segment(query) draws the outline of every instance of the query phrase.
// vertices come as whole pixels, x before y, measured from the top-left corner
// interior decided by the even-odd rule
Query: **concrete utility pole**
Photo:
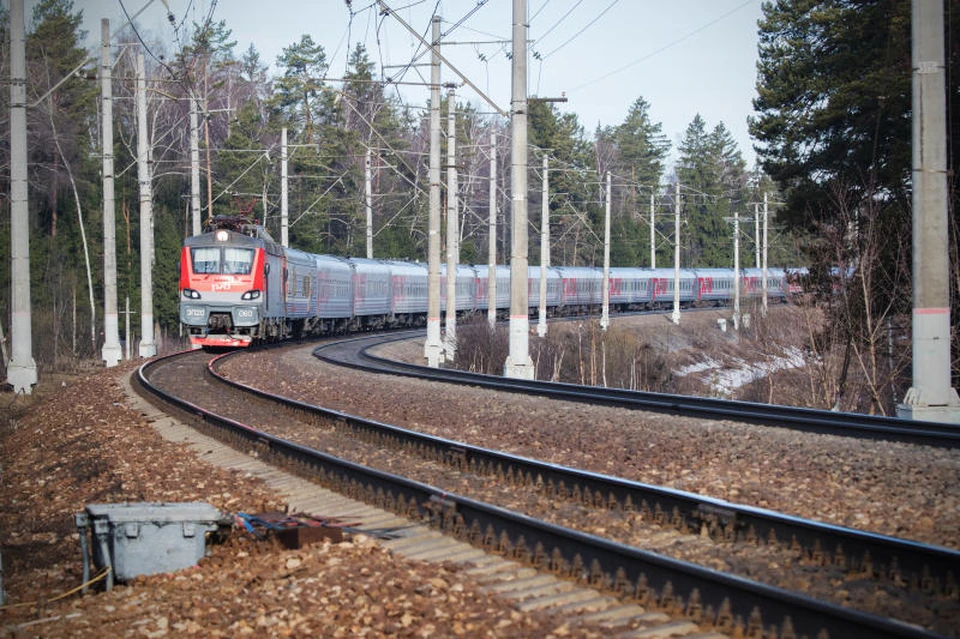
[[[655,218],[655,194],[651,191],[650,200],[650,252],[651,268],[656,268],[656,241]]]
[[[951,384],[950,322],[950,302],[947,161],[945,113],[946,109],[943,0],[912,0],[913,188],[913,312],[912,333],[913,343],[912,384],[897,411],[901,418],[960,423],[960,399]]]
[[[600,327],[602,331],[606,331],[609,327],[609,281],[610,259],[610,233],[611,211],[611,197],[612,193],[611,178],[611,173],[607,170],[606,177],[605,204],[604,233],[604,256],[602,286],[602,307],[601,312]]]
[[[123,311],[125,318],[125,359],[128,361],[132,360],[132,344],[134,340],[134,337],[131,330],[131,323],[130,316],[135,312],[130,310],[130,300],[129,296],[125,296],[125,311]]]
[[[448,126],[447,139],[447,278],[446,286],[447,298],[445,321],[445,361],[454,361],[456,348],[456,292],[457,268],[459,261],[459,234],[457,193],[458,189],[458,178],[456,164],[456,92],[451,88],[448,92],[447,122]]]
[[[768,288],[767,284],[768,270],[768,198],[766,192],[764,195],[764,203],[762,233],[762,266],[762,295],[761,316],[766,317],[768,306]]]
[[[509,339],[509,354],[505,363],[504,376],[521,379],[534,379],[535,371],[529,350],[527,191],[527,90],[526,63],[527,49],[526,0],[513,0],[512,29],[512,87],[511,110],[511,186],[512,198],[510,283],[511,287]]]
[[[189,116],[190,120],[190,146],[191,168],[191,202],[192,224],[192,235],[199,235],[201,231],[201,210],[200,187],[199,131],[198,110],[197,101],[191,89],[189,100],[190,106]]]
[[[373,259],[373,220],[372,197],[372,150],[367,147],[365,158],[365,202],[366,224],[366,255],[367,259]]]
[[[680,185],[678,180],[676,185],[675,198],[675,224],[674,247],[674,297],[673,310],[671,316],[671,320],[674,324],[679,325],[681,316],[680,311],[680,216],[680,211],[681,207],[680,198]]]
[[[289,246],[289,215],[288,192],[288,131],[286,127],[283,127],[281,133],[281,244],[284,248]]]
[[[497,168],[496,153],[496,134],[492,133],[490,139],[490,163],[488,245],[488,323],[491,329],[495,326],[497,315],[496,303],[497,299],[497,285],[496,278],[497,252],[496,248],[497,238],[497,189],[496,172]]]
[[[152,200],[152,171],[150,165],[150,152],[148,144],[148,134],[145,63],[143,51],[138,49],[136,56],[136,100],[138,125],[137,148],[137,159],[140,205],[140,246],[141,268],[141,339],[139,351],[140,357],[147,358],[155,356],[157,352],[154,337],[154,322],[152,292],[152,267],[154,259]]]
[[[739,239],[740,232],[739,223],[741,218],[737,216],[725,218],[728,222],[733,222],[734,262],[734,294],[733,325],[735,330],[739,330],[741,314],[740,303],[741,293],[740,295],[741,282]]]
[[[539,283],[539,300],[537,332],[539,337],[545,337],[547,333],[547,311],[546,307],[547,287],[547,269],[550,265],[549,214],[549,185],[548,158],[545,152],[542,159],[542,170],[543,174],[542,181],[541,228],[541,263]]]
[[[108,368],[119,364],[122,357],[122,352],[119,340],[119,320],[117,304],[117,275],[113,141],[112,88],[112,63],[111,59],[109,19],[101,19],[101,48],[102,140],[104,259],[104,343],[102,349],[102,358]]]
[[[441,190],[440,143],[440,62],[439,54],[440,24],[440,16],[433,16],[432,23],[431,48],[432,52],[431,71],[429,177],[429,220],[428,243],[428,297],[427,334],[424,346],[424,354],[428,366],[438,368],[442,360],[443,346],[441,339],[440,265]]]
[[[755,230],[754,228],[755,248],[755,267],[759,269],[761,266],[760,250],[761,251],[760,221],[759,210],[759,206],[756,202],[754,205],[754,222]]]
[[[205,149],[206,181],[208,217],[213,217],[213,203],[211,153],[210,128],[210,113],[208,100],[210,95],[208,85],[208,70],[206,65],[204,65],[204,99],[203,118]]]
[[[37,369],[32,354],[32,316],[30,294],[30,278],[27,155],[25,30],[24,21],[24,0],[11,0],[10,12],[10,166],[12,311],[11,334],[12,349],[11,358],[7,365],[7,382],[11,384],[15,393],[31,394],[32,388],[37,382]]]

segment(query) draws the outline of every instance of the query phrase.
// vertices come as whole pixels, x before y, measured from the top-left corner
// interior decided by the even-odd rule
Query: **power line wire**
[[[547,36],[561,24],[582,2],[584,0],[577,0],[577,2],[562,16],[544,33],[533,42],[533,46],[537,46],[535,45],[542,40]]]
[[[538,10],[528,19],[531,24],[539,15],[550,3],[553,0],[545,0]]]
[[[473,8],[469,11],[455,23],[446,31],[441,33],[441,38],[445,38],[458,28],[484,5],[489,1],[487,0],[477,0],[477,1]]]
[[[579,36],[594,24],[619,2],[619,0],[613,0],[608,6],[586,25],[567,40],[557,47],[548,53],[543,55],[542,58],[545,59],[551,56],[551,55],[564,47]]]
[[[719,22],[740,10],[749,5],[755,4],[755,0],[746,0],[733,9],[721,15],[713,20],[669,43],[617,69],[595,79],[569,89],[569,92],[573,92],[599,82],[624,71],[689,39],[695,35]]]

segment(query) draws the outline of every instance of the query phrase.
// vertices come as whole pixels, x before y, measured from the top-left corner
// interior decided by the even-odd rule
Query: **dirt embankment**
[[[679,324],[672,322],[670,313],[613,317],[608,332],[600,331],[598,319],[551,323],[545,340],[535,336],[535,321],[531,323],[530,354],[537,368],[537,378],[557,381],[802,406],[828,407],[823,394],[814,391],[822,386],[823,368],[806,356],[810,335],[818,319],[808,310],[782,305],[770,307],[765,318],[755,309],[743,314],[736,328],[730,310],[701,309],[683,311]],[[473,323],[466,322],[459,325],[456,367],[499,375],[507,352],[506,325],[493,336],[487,331],[484,317]],[[416,364],[425,364],[422,339],[387,344],[377,351],[385,356]]]

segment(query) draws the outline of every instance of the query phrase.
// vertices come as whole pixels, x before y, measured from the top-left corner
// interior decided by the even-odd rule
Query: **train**
[[[179,318],[193,346],[209,348],[239,348],[257,343],[338,333],[426,325],[428,304],[428,267],[426,263],[397,260],[354,258],[312,254],[280,245],[257,221],[235,216],[219,216],[207,221],[201,234],[185,238],[179,262]],[[673,269],[614,267],[609,268],[609,308],[612,313],[673,306],[675,281],[679,282],[681,305],[728,304],[734,295],[734,269],[681,269],[677,280]],[[551,316],[597,313],[602,302],[603,270],[593,266],[549,266],[546,270],[546,307]],[[461,264],[456,269],[454,308],[458,314],[488,313],[492,301],[498,313],[510,311],[510,268],[503,266]],[[766,293],[770,302],[785,301],[794,287],[788,269],[768,268]],[[763,270],[750,268],[739,271],[741,300],[761,296]],[[540,307],[540,266],[528,267],[528,303],[532,314]],[[446,265],[441,266],[441,312],[447,312]],[[496,277],[496,300],[489,300],[489,277]]]

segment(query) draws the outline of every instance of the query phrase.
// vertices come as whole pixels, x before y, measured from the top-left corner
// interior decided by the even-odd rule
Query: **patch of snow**
[[[691,374],[722,367],[723,364],[719,361],[708,356],[706,359],[700,362],[685,366],[675,373],[676,376],[683,377]]]
[[[801,350],[793,346],[785,350],[782,355],[769,356],[767,360],[749,363],[739,357],[724,362],[708,357],[703,361],[680,369],[676,374],[682,376],[705,371],[711,371],[708,377],[711,391],[720,397],[730,397],[734,391],[747,384],[760,380],[776,371],[800,367],[807,363]]]

